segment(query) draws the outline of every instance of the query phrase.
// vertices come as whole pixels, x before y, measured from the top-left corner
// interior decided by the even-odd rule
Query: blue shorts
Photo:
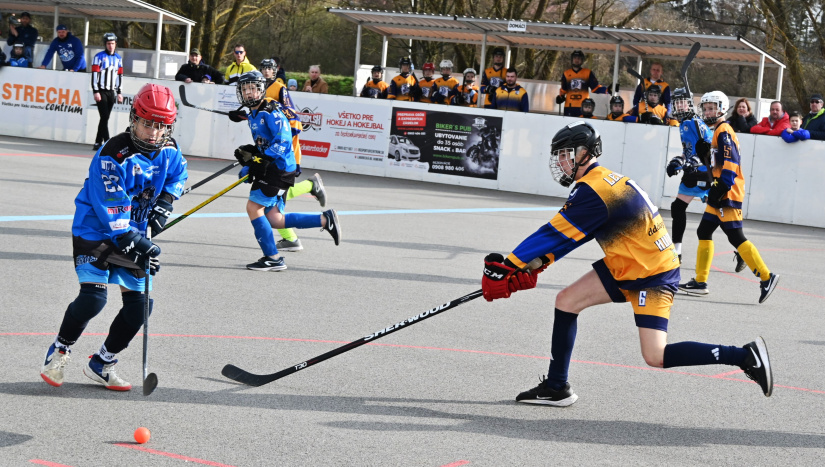
[[[127,268],[116,266],[110,266],[108,269],[102,270],[89,263],[84,263],[74,267],[80,284],[88,282],[92,283],[117,284],[133,291],[143,292],[145,287],[144,278],[138,278]],[[149,285],[150,291],[152,288],[152,282],[150,279]]]
[[[285,199],[286,191],[281,195],[271,197],[264,194],[260,189],[250,190],[249,200],[267,208],[264,212],[269,212],[272,207],[277,207],[281,213],[285,213]]]
[[[690,188],[686,187],[684,183],[680,183],[678,194],[683,195],[695,197],[700,199],[704,203],[709,190],[703,189],[697,186]]]

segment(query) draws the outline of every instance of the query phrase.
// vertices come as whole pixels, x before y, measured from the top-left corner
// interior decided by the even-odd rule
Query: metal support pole
[[[84,49],[88,47],[89,33],[89,22],[90,24],[88,17],[84,17]]]
[[[642,56],[638,56],[637,59],[637,66],[636,68],[639,75],[644,76],[642,73],[643,67],[642,69],[643,65]],[[642,84],[641,80],[640,82],[637,78],[638,84]]]
[[[160,53],[162,34],[163,19],[163,15],[160,11],[158,14],[157,31],[156,37],[155,56],[155,63],[154,78],[159,80],[160,74]]]
[[[764,70],[765,56],[761,54],[760,58],[758,75],[757,80],[756,91],[757,119],[761,119],[761,105],[762,89]]]
[[[191,49],[191,35],[192,25],[188,23],[186,25],[186,35],[184,51],[187,55],[187,61],[188,59],[188,55]]]
[[[614,61],[613,82],[613,87],[611,90],[611,95],[618,94],[614,92],[618,83],[619,76],[619,72],[620,52],[621,44],[617,43],[616,45]]]
[[[53,38],[57,38],[57,33],[56,29],[59,24],[59,6],[55,4],[54,10],[53,33],[54,34]],[[52,62],[51,66],[52,70],[56,70],[56,62],[59,61],[55,51],[52,56]]]
[[[480,68],[480,75],[483,79],[486,67],[486,60],[487,38],[487,34],[485,31],[483,34],[481,49]],[[477,106],[484,107],[486,97],[484,93],[480,93]],[[480,79],[479,84],[482,83]]]
[[[783,80],[783,76],[784,68],[780,66],[778,68],[777,86],[776,95],[776,99],[774,100],[781,101],[782,88]]]
[[[508,45],[506,49],[505,58],[505,69],[509,69],[510,68],[511,54],[511,49],[509,45]]]
[[[381,65],[379,65],[383,68],[386,68],[387,59],[388,47],[388,37],[386,36],[382,36],[382,46]]]
[[[360,23],[357,26],[356,47],[355,54],[354,73],[353,92],[353,96],[358,96],[358,85],[357,81],[358,77],[358,71],[360,67],[360,53],[361,45],[362,27]]]

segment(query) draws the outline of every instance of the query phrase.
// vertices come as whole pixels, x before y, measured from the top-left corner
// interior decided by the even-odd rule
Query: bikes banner
[[[425,110],[398,108],[393,108],[388,151],[388,158],[393,160],[392,164],[413,169],[426,170],[430,173],[435,173],[496,180],[500,149],[502,118],[459,113],[453,113]]]

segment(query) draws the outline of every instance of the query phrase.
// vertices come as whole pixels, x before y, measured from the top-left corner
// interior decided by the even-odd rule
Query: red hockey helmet
[[[150,154],[160,148],[169,141],[176,121],[177,109],[174,96],[169,88],[164,86],[148,83],[143,86],[135,96],[130,114],[130,132],[133,143],[142,151]],[[137,125],[141,125],[157,130],[162,128],[163,132],[161,137],[155,140],[151,139],[147,140],[138,136]]]
[[[428,63],[424,63],[422,67],[422,71],[425,70],[430,70],[434,71],[435,70],[434,63],[430,62],[426,62]]]

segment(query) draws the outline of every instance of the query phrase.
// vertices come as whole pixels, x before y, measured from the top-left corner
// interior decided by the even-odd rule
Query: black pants
[[[99,90],[101,100],[97,104],[100,120],[97,133],[95,140],[96,144],[105,142],[110,139],[108,127],[109,118],[112,110],[116,102],[116,96],[114,90]]]

